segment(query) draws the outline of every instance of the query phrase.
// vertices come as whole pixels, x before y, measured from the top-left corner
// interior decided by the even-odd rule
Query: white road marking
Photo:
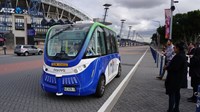
[[[123,80],[119,85],[110,96],[98,111],[99,112],[110,112],[118,100],[124,90],[131,78],[134,74],[136,70],[138,67],[138,66],[141,62],[146,53],[147,53],[148,49],[145,51],[145,52],[135,65]]]

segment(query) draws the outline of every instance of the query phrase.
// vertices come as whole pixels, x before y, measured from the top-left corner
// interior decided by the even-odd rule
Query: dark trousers
[[[200,78],[196,77],[191,77],[191,81],[193,89],[193,93],[198,92],[198,85],[200,85]]]
[[[180,90],[181,89],[177,90],[176,91],[169,94],[169,105],[168,112],[179,112],[179,108],[180,96]]]

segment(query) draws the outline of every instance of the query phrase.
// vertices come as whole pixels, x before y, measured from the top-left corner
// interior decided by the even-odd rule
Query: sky
[[[130,36],[134,38],[133,35],[134,30],[146,40],[144,41],[150,41],[152,34],[156,32],[156,28],[160,25],[164,25],[164,9],[170,8],[170,6],[171,0],[67,0],[60,0],[66,2],[79,9],[79,10],[92,18],[103,18],[105,11],[103,6],[105,3],[112,4],[112,5],[113,6],[109,7],[106,19],[106,21],[112,22],[111,28],[112,28],[119,34],[120,29],[121,25],[121,19],[125,19],[126,20],[124,24],[122,35],[126,38],[128,34],[129,26],[132,26],[131,32]],[[200,0],[179,0],[179,3],[174,4],[176,8],[174,12],[174,14],[179,13],[186,13],[186,12],[200,9]],[[140,38],[136,38],[139,40],[140,42]]]

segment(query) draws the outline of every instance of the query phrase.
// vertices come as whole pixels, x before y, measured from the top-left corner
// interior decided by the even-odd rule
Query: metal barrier
[[[164,63],[165,59],[165,56],[164,55],[160,53],[156,50],[154,48],[150,47],[153,58],[154,59],[157,66],[158,67],[160,67],[159,76],[161,76],[163,72]]]
[[[164,64],[166,62],[162,62],[165,61],[165,56],[163,54],[161,57],[160,66],[160,70],[159,75],[161,76],[162,75],[164,71],[163,72]]]
[[[155,64],[157,61],[157,53],[155,49],[151,47],[150,48],[151,52],[154,60],[155,60]]]
[[[163,77],[162,76],[164,71],[163,72],[163,68],[165,63],[165,56],[159,52],[155,49],[151,47],[150,47],[153,58],[154,59],[156,64],[157,64],[157,67],[159,67],[159,76]],[[187,87],[188,89],[192,89],[191,84],[191,77],[189,75],[189,66],[187,69],[188,73],[187,71]],[[190,56],[186,55],[188,58],[188,63],[190,63]]]

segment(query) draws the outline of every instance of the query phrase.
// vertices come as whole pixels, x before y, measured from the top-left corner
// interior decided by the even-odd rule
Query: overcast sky
[[[118,34],[119,32],[121,23],[120,20],[122,19],[126,19],[123,29],[123,34],[126,35],[128,34],[128,26],[132,25],[132,31],[135,30],[142,36],[146,38],[146,40],[151,37],[153,33],[155,33],[156,29],[159,25],[159,23],[153,21],[160,21],[160,25],[164,25],[164,9],[170,8],[170,4],[171,0],[68,0],[67,2],[71,4],[79,9],[88,15],[93,18],[103,18],[103,16],[105,12],[103,5],[103,4],[107,3],[112,4],[108,11],[106,21],[112,22],[114,24],[111,26]],[[174,12],[175,14],[178,13],[184,13],[186,12],[200,9],[200,0],[179,0],[179,3],[175,3],[176,9]],[[67,0],[62,0],[65,1]]]

